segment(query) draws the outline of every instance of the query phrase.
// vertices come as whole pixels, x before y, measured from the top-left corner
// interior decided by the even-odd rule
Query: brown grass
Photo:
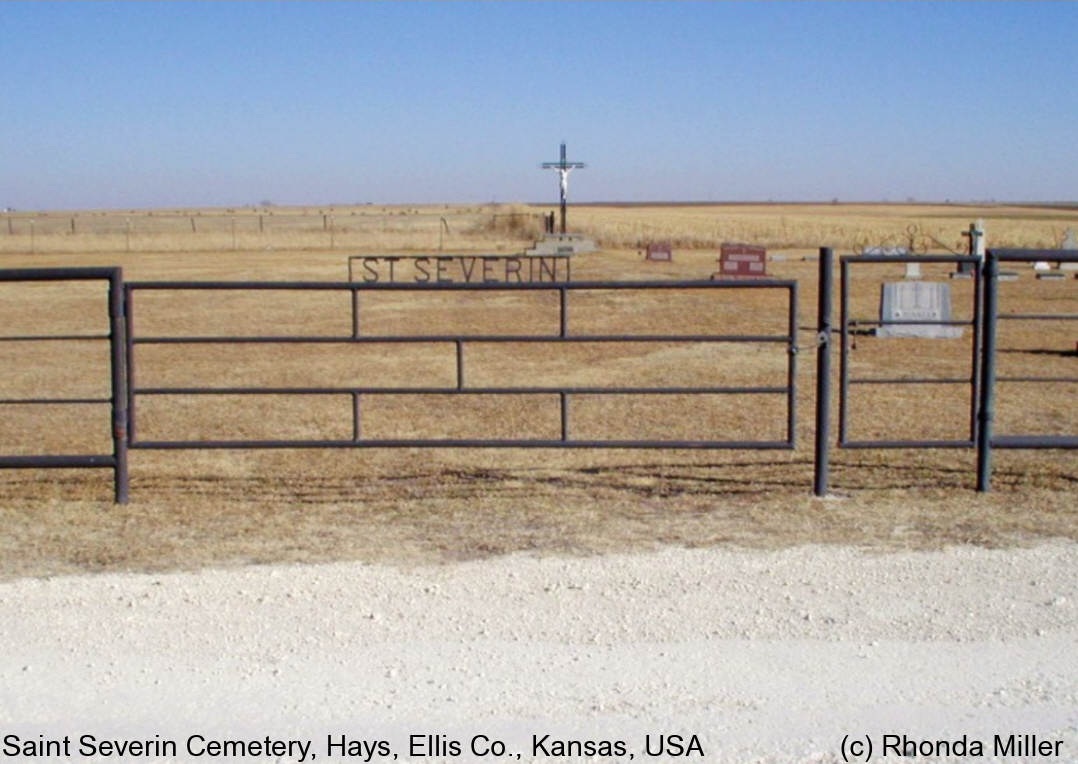
[[[768,266],[771,274],[800,281],[799,447],[793,452],[431,450],[132,452],[132,504],[114,506],[108,471],[0,471],[0,576],[43,575],[91,570],[154,570],[278,561],[364,560],[399,563],[470,558],[521,551],[587,554],[675,545],[733,544],[756,548],[839,543],[876,549],[935,548],[948,544],[1013,545],[1054,537],[1078,539],[1078,460],[1072,452],[997,452],[993,493],[975,495],[971,451],[833,451],[832,499],[811,498],[814,367],[812,352],[816,265],[799,259],[812,250],[795,248]],[[581,343],[554,354],[546,346],[467,345],[467,382],[640,384],[713,380],[719,384],[783,384],[785,356],[782,345],[654,346],[639,343],[598,348]],[[448,383],[455,375],[451,348],[422,345],[402,350],[338,345],[237,348],[143,345],[138,348],[139,385],[266,381],[271,384]],[[146,397],[138,401],[140,437],[349,437],[351,425],[348,396]],[[574,401],[570,426],[582,437],[781,437],[784,414],[780,396],[713,396],[701,399],[618,396]],[[219,332],[341,334],[350,328],[347,300],[335,295],[234,293],[215,304],[204,295],[139,293],[135,306],[139,335]],[[591,331],[784,331],[780,295],[765,292],[712,294],[700,291],[632,299],[616,292],[574,296],[571,327]],[[551,436],[558,428],[557,401],[549,395],[505,399],[373,396],[362,404],[362,428],[368,437]],[[112,250],[95,254],[8,255],[3,266],[121,264],[128,279],[192,278],[345,280],[346,254],[334,251],[130,253]],[[364,297],[363,331],[486,331],[550,332],[556,325],[555,303],[543,294],[485,299],[380,295]],[[901,387],[861,385],[851,390],[851,437],[963,437],[968,423],[968,388],[961,385]],[[1,395],[107,396],[107,359],[102,343],[0,343]],[[108,451],[107,406],[2,406],[0,450],[5,453]],[[103,289],[89,285],[23,285],[0,288],[3,334],[106,330]],[[858,336],[852,356],[854,376],[969,375],[969,333],[960,341],[919,341]],[[1075,376],[1073,325],[1009,322],[1003,326],[1001,372]],[[1002,432],[1077,432],[1075,385],[1037,386],[1000,385],[998,429]],[[613,249],[577,258],[572,271],[576,279],[704,278],[716,269],[714,251],[676,249],[673,263],[647,263],[633,250]],[[1078,281],[1039,283],[1028,272],[1002,289],[1004,310],[1078,313]],[[692,234],[695,208],[593,208],[570,213],[590,226],[617,228],[626,215]],[[880,282],[901,278],[902,266],[880,265],[854,272],[852,311],[856,317],[876,317]],[[822,208],[796,210],[822,228],[856,229],[868,215],[888,219],[903,229],[902,208]],[[1023,237],[1066,226],[1072,213],[1040,209]],[[952,282],[956,318],[969,317],[973,290],[968,282]],[[494,251],[503,231],[476,232],[475,252]],[[745,208],[761,227],[791,225]],[[927,279],[946,280],[946,266],[924,266]],[[425,228],[409,247],[430,252]],[[989,235],[1007,228],[989,216]],[[952,235],[970,222],[953,220]]]
[[[554,206],[516,204],[472,205],[351,205],[141,210],[98,210],[0,213],[0,254],[199,252],[352,251],[383,252],[513,252],[542,231],[541,216]],[[830,246],[859,251],[865,245],[907,246],[916,251],[965,251],[968,242],[960,235],[974,219],[984,218],[990,247],[1058,247],[1068,227],[1078,227],[1078,207],[1058,208],[996,204],[779,204],[623,205],[573,205],[570,215],[571,228],[594,237],[604,249],[642,249],[649,240],[669,240],[678,248],[715,248],[724,241],[747,241],[779,249]]]

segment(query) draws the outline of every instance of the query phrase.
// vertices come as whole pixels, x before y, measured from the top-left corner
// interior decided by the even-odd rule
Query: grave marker
[[[733,276],[766,276],[766,247],[741,243],[723,243],[720,248],[720,271],[717,275],[722,277]]]
[[[896,321],[951,321],[951,299],[950,286],[944,283],[913,281],[886,283],[881,287],[880,318],[881,322]],[[955,338],[962,337],[963,327],[925,323],[903,324],[884,324],[876,329],[876,337]]]
[[[1061,250],[1071,252],[1078,251],[1078,239],[1073,228],[1068,228],[1065,232],[1061,245]],[[1061,262],[1059,265],[1060,270],[1065,271],[1078,271],[1078,262]]]
[[[968,231],[962,232],[962,236],[969,239],[968,255],[979,257],[983,262],[985,255],[985,232],[983,219],[978,219],[969,225]],[[974,270],[974,263],[958,263],[958,272],[952,273],[952,278],[972,277]]]
[[[667,241],[661,242],[649,242],[647,245],[645,259],[651,261],[672,261],[672,249],[671,242]]]
[[[908,247],[896,246],[886,246],[881,245],[877,246],[872,246],[862,247],[862,254],[876,256],[908,256],[912,253]]]
[[[922,277],[921,268],[921,264],[916,262],[907,262],[904,277],[907,279],[919,279]]]

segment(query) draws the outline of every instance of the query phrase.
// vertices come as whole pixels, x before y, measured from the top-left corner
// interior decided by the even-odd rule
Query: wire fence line
[[[410,208],[279,211],[273,209],[175,212],[29,213],[8,212],[0,215],[0,253],[52,253],[98,251],[198,251],[292,249],[337,249],[368,245],[383,246],[417,246],[440,249],[466,247],[480,240],[487,242],[493,236],[512,241],[526,241],[542,231],[542,214],[538,211],[476,207],[433,211]]]

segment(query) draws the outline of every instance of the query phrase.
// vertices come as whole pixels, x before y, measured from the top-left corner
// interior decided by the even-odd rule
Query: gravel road
[[[941,552],[876,553],[838,547],[801,547],[774,552],[710,549],[580,558],[514,556],[459,564],[406,568],[370,565],[272,566],[149,575],[104,575],[17,580],[0,585],[0,760],[38,760],[67,741],[66,755],[79,761],[456,761],[531,760],[671,761],[682,745],[691,761],[738,762],[841,761],[844,735],[874,745],[873,760],[911,760],[880,756],[891,734],[915,741],[982,742],[983,760],[1078,761],[1078,544],[1059,542],[1023,549],[951,548]],[[1010,755],[1038,742],[1053,747],[1052,755],[1025,759]],[[109,755],[105,740],[128,741],[125,756]],[[494,740],[505,743],[505,755],[478,755]],[[130,743],[149,739],[143,753]]]

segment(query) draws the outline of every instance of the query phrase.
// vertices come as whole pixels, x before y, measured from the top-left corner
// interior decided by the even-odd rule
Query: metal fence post
[[[122,270],[117,267],[109,277],[109,305],[112,427],[114,466],[114,494],[116,503],[127,504],[129,495],[128,452],[128,404],[126,355],[128,348],[125,314],[125,294]]]
[[[832,312],[833,270],[833,249],[823,246],[819,254],[816,391],[815,453],[814,474],[814,496],[824,497],[828,490],[829,467],[830,379],[830,355]]]
[[[983,324],[981,334],[982,350],[980,396],[977,418],[978,424],[977,441],[977,491],[982,493],[990,491],[991,473],[992,422],[994,415],[994,394],[998,309],[998,285],[999,263],[998,256],[991,250],[987,250],[983,270],[983,307],[981,313]]]

